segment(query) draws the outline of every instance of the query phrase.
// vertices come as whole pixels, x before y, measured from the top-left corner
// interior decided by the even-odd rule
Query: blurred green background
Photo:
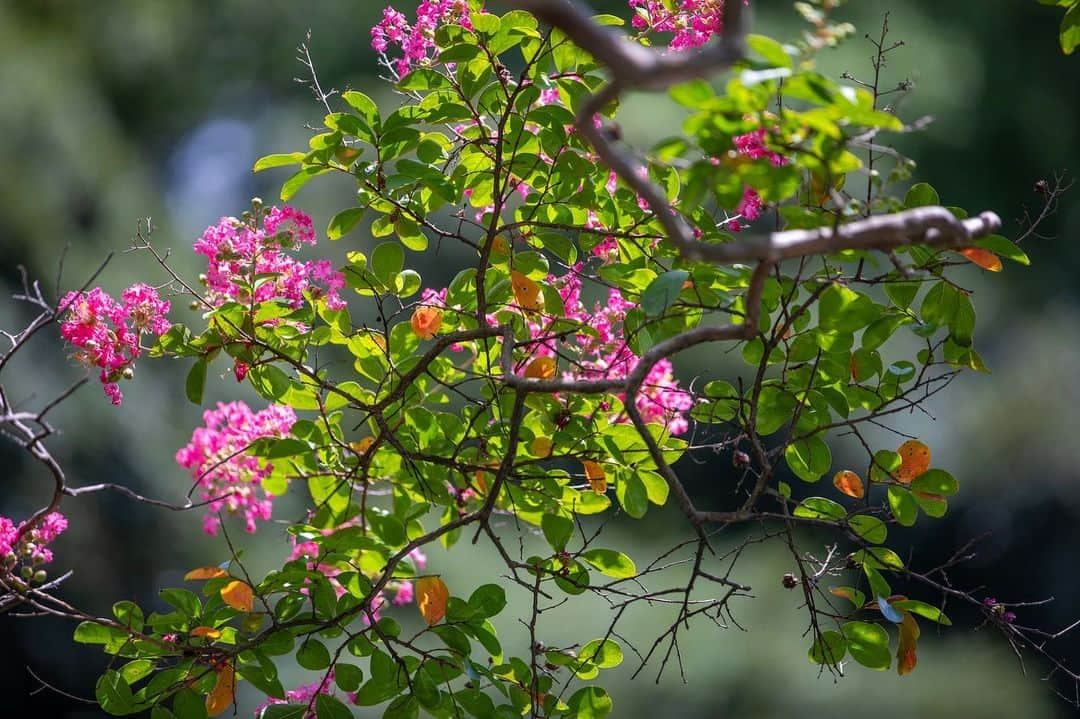
[[[251,175],[250,166],[259,155],[302,148],[322,112],[297,77],[296,47],[310,28],[313,55],[324,87],[356,88],[393,103],[369,46],[369,31],[383,4],[165,0],[2,0],[0,9],[0,288],[6,297],[17,289],[19,263],[53,290],[59,257],[67,246],[62,287],[78,287],[111,251],[116,253],[99,282],[115,292],[137,277],[156,284],[166,279],[146,256],[125,253],[139,217],[154,217],[156,246],[173,250],[175,267],[192,277],[200,268],[189,248],[196,235],[222,215],[240,213],[254,194],[273,199],[284,174]],[[1035,265],[990,276],[971,270],[982,331],[976,343],[994,374],[964,377],[930,408],[937,420],[906,416],[898,424],[932,444],[936,464],[953,470],[965,490],[947,521],[909,531],[918,565],[932,566],[969,539],[989,531],[973,561],[950,576],[961,587],[984,587],[1004,602],[1056,598],[1049,606],[1021,612],[1021,621],[1058,629],[1077,617],[1080,593],[1076,575],[1080,526],[1080,324],[1080,190],[1066,197],[1060,211],[1026,247]],[[846,46],[821,56],[827,71],[867,76],[872,48],[861,33],[876,33],[889,9],[893,36],[907,45],[890,56],[886,78],[916,83],[901,109],[907,119],[933,114],[928,131],[898,143],[919,162],[919,177],[937,186],[945,204],[998,211],[1011,235],[1026,208],[1039,209],[1034,182],[1080,165],[1080,58],[1064,58],[1057,47],[1058,11],[1026,0],[964,2],[856,0],[839,12],[860,30]],[[881,717],[1050,717],[1069,714],[1068,705],[1050,693],[1037,663],[1027,665],[1027,678],[1006,644],[962,610],[954,614],[955,627],[939,635],[925,627],[918,670],[906,678],[854,668],[838,683],[805,661],[804,623],[795,594],[779,586],[791,558],[768,550],[745,558],[738,579],[754,586],[756,599],[738,604],[739,628],[696,627],[683,645],[687,684],[672,670],[654,685],[655,670],[629,684],[633,661],[615,672],[617,717],[831,716],[871,710]],[[179,502],[189,485],[171,459],[201,417],[182,397],[183,365],[143,362],[121,408],[110,408],[94,382],[52,415],[63,433],[50,444],[76,485],[115,480],[151,496]],[[93,612],[106,613],[113,600],[131,599],[153,609],[157,589],[179,582],[185,569],[225,559],[223,544],[202,536],[197,514],[160,511],[109,495],[66,504],[73,526],[58,544],[54,571],[77,570],[62,595]],[[94,717],[97,709],[39,688],[28,668],[66,692],[87,698],[106,659],[93,648],[72,646],[67,622],[2,618],[0,624],[0,683],[6,716]],[[52,396],[79,375],[65,358],[57,332],[44,332],[4,378],[10,393],[30,405]],[[22,518],[47,499],[49,479],[9,445],[0,445],[0,515]],[[643,142],[671,133],[681,114],[665,100],[650,96],[630,100],[621,119],[629,137]],[[463,544],[448,555],[433,550],[431,564],[461,588],[492,580],[498,565]],[[545,642],[576,641],[603,631],[607,609],[594,603],[549,621]],[[295,199],[321,225],[351,201],[348,183],[330,180],[312,184]],[[631,554],[647,559],[682,536],[677,517],[647,533],[614,527]],[[790,40],[801,28],[787,1],[758,0],[757,31]],[[239,538],[254,565],[268,567],[287,551],[278,528]],[[706,503],[730,465],[721,461],[686,468],[692,490]],[[739,364],[702,354],[680,361],[682,377],[729,375]],[[636,613],[628,635],[644,641],[668,626],[668,611]],[[220,365],[207,400],[248,397]],[[415,262],[433,285],[446,273],[447,260],[425,255]],[[0,328],[15,328],[28,317],[25,307],[1,301]],[[368,241],[359,231],[327,249],[334,258]],[[1080,663],[1080,642],[1065,640],[1060,649]],[[840,439],[836,465],[858,454]],[[596,8],[619,12],[622,3],[604,2]],[[290,670],[287,679],[313,680]]]

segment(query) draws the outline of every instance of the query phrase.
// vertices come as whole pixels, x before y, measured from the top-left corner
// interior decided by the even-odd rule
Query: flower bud
[[[9,565],[13,565],[17,562],[18,558],[14,551],[9,551],[4,557],[4,563]]]
[[[27,566],[23,566],[21,570],[21,575],[23,579],[30,580],[33,575],[34,571],[31,567]]]
[[[128,366],[123,369],[121,374],[124,379],[131,380],[134,376],[134,372],[132,366]]]
[[[47,577],[47,572],[44,570],[38,570],[33,574],[32,581],[38,584],[42,584],[46,581]]]

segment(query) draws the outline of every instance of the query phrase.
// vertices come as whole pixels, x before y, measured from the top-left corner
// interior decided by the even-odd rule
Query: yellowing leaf
[[[235,580],[230,582],[221,590],[220,595],[223,601],[229,606],[245,612],[250,612],[253,607],[253,590],[247,583],[240,580]]]
[[[898,481],[904,484],[909,484],[917,477],[929,470],[931,459],[931,453],[929,447],[923,443],[916,440],[910,440],[903,443],[897,450],[902,462],[900,467],[893,472],[893,477]]]
[[[361,455],[366,453],[374,443],[374,437],[368,436],[348,445],[355,452]]]
[[[205,637],[213,640],[221,637],[221,630],[206,626],[199,626],[192,629],[189,636],[196,637]]]
[[[228,576],[228,572],[221,568],[216,566],[207,566],[190,570],[184,577],[184,581],[205,580]]]
[[[963,255],[971,262],[986,270],[993,272],[1000,272],[1003,268],[1003,264],[1001,260],[997,255],[990,251],[985,249],[973,247],[959,249],[959,253]]]
[[[837,473],[833,479],[833,484],[839,491],[848,496],[856,499],[860,499],[865,495],[864,485],[859,475],[850,470],[844,470]]]
[[[230,665],[226,665],[217,671],[217,681],[214,688],[206,698],[206,709],[208,716],[213,717],[222,713],[234,702],[236,683],[234,670]]]
[[[599,495],[605,494],[607,490],[606,474],[602,466],[597,462],[590,460],[583,460],[586,477],[594,492]]]
[[[423,306],[416,309],[413,314],[410,321],[411,327],[415,335],[423,340],[427,340],[432,339],[441,327],[442,319],[442,312],[438,308]]]
[[[525,371],[525,377],[535,379],[545,380],[554,378],[556,374],[557,364],[553,358],[547,357],[537,357],[530,362]]]
[[[491,249],[491,255],[497,257],[504,257],[510,254],[510,246],[506,239],[501,235],[497,235],[492,242]]]
[[[920,632],[917,622],[909,611],[903,611],[903,621],[900,626],[899,635],[899,644],[897,652],[897,673],[902,676],[913,671],[917,663],[917,642]]]
[[[553,443],[551,439],[546,437],[536,437],[530,444],[530,452],[535,456],[541,458],[548,458],[552,453],[553,447]]]
[[[447,604],[449,597],[449,591],[447,586],[437,575],[419,578],[414,584],[414,590],[417,604],[421,614],[429,626],[435,625],[445,617]]]
[[[522,308],[529,311],[538,311],[543,308],[543,297],[540,286],[521,272],[511,271],[511,285],[516,302]]]

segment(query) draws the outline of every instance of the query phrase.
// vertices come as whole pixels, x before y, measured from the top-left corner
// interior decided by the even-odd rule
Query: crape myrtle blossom
[[[310,705],[309,709],[303,714],[289,715],[299,719],[317,719],[315,700],[318,694],[323,694],[333,697],[337,696],[334,683],[335,674],[332,668],[320,681],[299,686],[295,689],[286,691],[284,699],[268,696],[267,701],[257,707],[254,713],[255,718],[262,717],[265,709],[269,706],[283,704]],[[350,692],[345,695],[349,704],[354,704],[356,700],[356,692]]]
[[[208,258],[208,268],[203,278],[206,288],[206,300],[217,307],[231,300],[242,303],[280,301],[299,309],[305,302],[305,293],[317,300],[322,298],[329,309],[338,310],[346,307],[338,292],[347,284],[341,273],[327,260],[303,262],[289,255],[304,245],[316,245],[316,239],[311,218],[306,214],[289,206],[269,208],[260,226],[231,217],[222,217],[216,225],[208,227],[194,245],[195,252]]]
[[[243,516],[247,533],[256,530],[256,520],[270,520],[273,497],[262,490],[261,483],[273,470],[272,464],[245,452],[256,440],[267,437],[286,437],[297,419],[293,410],[287,406],[273,405],[255,413],[242,401],[229,403],[218,403],[217,409],[206,410],[203,415],[205,426],[196,428],[189,443],[176,453],[176,463],[190,471],[203,500],[209,501],[208,514],[204,517],[203,528],[208,535],[216,535],[220,524],[218,513],[223,511]]]
[[[633,28],[644,31],[674,33],[669,45],[670,51],[680,51],[695,48],[705,44],[715,35],[719,34],[723,28],[723,16],[725,0],[629,0],[629,5],[635,11],[632,20]],[[742,0],[747,5],[747,0]]]
[[[69,526],[65,516],[58,512],[50,512],[34,525],[30,525],[25,521],[16,525],[14,521],[6,517],[0,516],[0,576],[16,574],[16,569],[25,581],[45,582],[46,577],[45,572],[39,567],[52,561],[54,557],[52,551],[48,546]]]
[[[417,9],[416,24],[410,25],[405,15],[391,7],[384,8],[382,20],[371,29],[372,49],[385,57],[392,48],[402,53],[401,57],[393,61],[393,67],[399,76],[406,76],[414,66],[429,64],[437,54],[434,36],[437,29],[443,24],[456,23],[467,29],[472,29],[467,0],[422,0]]]
[[[99,287],[86,292],[69,292],[60,300],[59,309],[64,315],[60,325],[61,336],[75,348],[72,358],[87,368],[100,368],[99,378],[106,394],[115,406],[122,402],[122,394],[117,383],[121,379],[131,379],[135,361],[142,353],[141,339],[144,334],[160,336],[171,327],[166,317],[171,303],[161,298],[155,288],[139,283],[124,290],[118,302]]]

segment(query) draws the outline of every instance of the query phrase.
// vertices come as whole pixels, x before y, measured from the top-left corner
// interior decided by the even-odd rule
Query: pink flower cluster
[[[738,154],[753,160],[768,159],[774,166],[778,167],[786,165],[788,161],[784,156],[769,149],[765,143],[766,131],[763,127],[749,133],[733,137],[733,143]]]
[[[690,49],[703,45],[722,30],[723,20],[724,0],[642,0],[629,0],[629,4],[635,11],[632,21],[632,26],[641,31],[666,32],[675,34],[668,47],[673,51],[678,51]]]
[[[133,376],[134,361],[143,353],[140,341],[143,334],[162,335],[169,329],[170,324],[166,317],[171,303],[160,298],[156,289],[144,284],[136,284],[123,291],[119,303],[99,287],[86,292],[70,292],[60,301],[59,310],[67,313],[61,323],[61,336],[76,348],[73,356],[76,361],[88,368],[101,368],[99,378],[106,394],[114,405],[120,404],[123,398],[117,381]]]
[[[47,545],[54,541],[69,526],[66,517],[58,512],[51,512],[32,527],[28,527],[26,521],[17,525],[10,519],[0,515],[0,575],[13,573],[20,561],[24,562],[22,572],[23,578],[28,580],[34,577],[34,568],[52,561],[54,557]],[[38,579],[44,579],[42,574]]]
[[[384,8],[383,19],[371,29],[372,49],[383,55],[394,45],[404,55],[393,62],[393,67],[401,78],[408,74],[414,65],[428,64],[437,53],[434,37],[436,29],[443,24],[455,22],[468,29],[472,30],[467,0],[422,0],[417,9],[417,19],[414,25],[409,24],[405,15],[391,7]]]
[[[548,276],[548,282],[555,286],[564,304],[566,318],[577,321],[594,329],[597,335],[582,333],[576,335],[577,353],[572,367],[562,373],[563,379],[622,379],[635,370],[640,359],[631,349],[624,336],[623,324],[627,313],[638,305],[625,299],[618,289],[609,289],[606,303],[596,303],[590,311],[581,298],[582,282],[578,263],[563,277]],[[664,424],[673,435],[684,434],[689,426],[685,413],[693,407],[693,397],[680,387],[674,376],[671,362],[665,357],[651,368],[636,399],[636,405],[646,422]],[[533,337],[542,339],[537,355],[554,356],[556,345],[543,339],[544,331],[541,325],[530,323]]]
[[[286,704],[310,705],[310,709],[301,716],[290,714],[295,719],[317,719],[315,707],[315,699],[318,694],[323,694],[337,697],[333,684],[335,675],[332,669],[320,681],[302,685],[292,690],[286,691],[284,699],[268,697],[266,702],[256,708],[254,714],[256,718],[262,717],[265,709],[271,705]],[[356,699],[356,692],[351,692],[346,695],[349,704],[354,704]]]
[[[190,471],[203,499],[209,501],[208,512],[203,521],[204,532],[216,536],[220,523],[218,513],[222,511],[242,515],[245,520],[245,530],[250,533],[256,530],[256,520],[270,520],[273,497],[261,489],[261,481],[273,471],[272,464],[245,453],[251,444],[263,437],[286,437],[297,419],[291,408],[274,404],[261,411],[255,413],[241,401],[227,403],[218,403],[216,410],[206,410],[203,415],[205,427],[196,428],[189,443],[176,453],[176,463]]]
[[[217,307],[231,300],[243,303],[281,301],[298,308],[305,303],[305,291],[314,299],[324,298],[328,308],[337,310],[346,306],[338,293],[346,284],[343,275],[335,269],[329,261],[302,262],[289,255],[303,244],[314,245],[316,240],[311,218],[301,211],[287,206],[270,208],[260,227],[231,217],[224,217],[215,225],[208,228],[193,246],[196,252],[209,258],[205,278],[208,300]]]

